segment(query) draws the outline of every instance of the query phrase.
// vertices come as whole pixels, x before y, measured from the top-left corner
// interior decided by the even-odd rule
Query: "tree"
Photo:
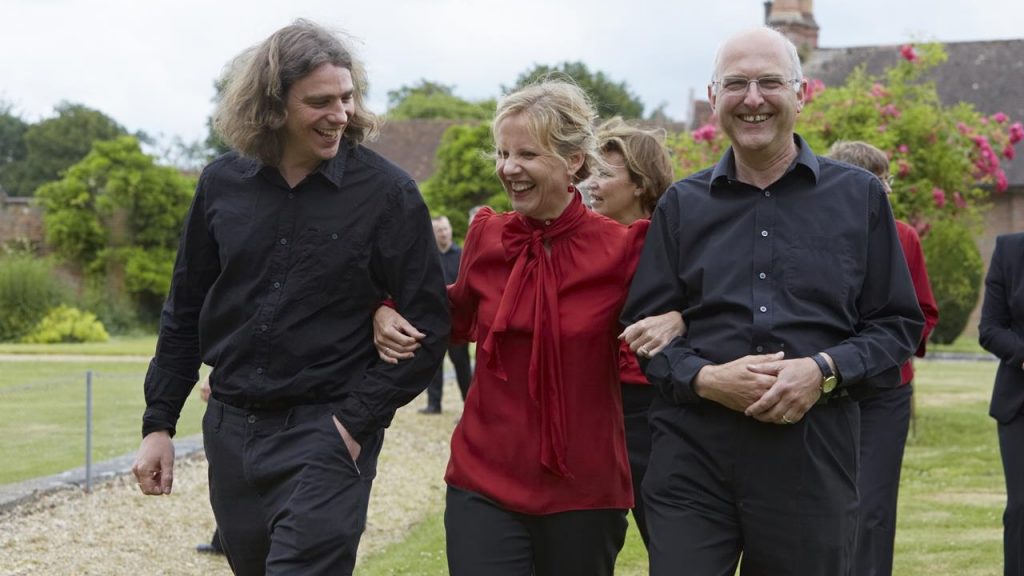
[[[902,61],[879,76],[868,75],[862,66],[853,72],[841,86],[825,87],[820,81],[809,79],[808,100],[796,128],[816,152],[823,153],[837,140],[865,140],[886,152],[890,159],[890,171],[896,178],[890,198],[895,216],[912,224],[921,236],[936,299],[940,304],[940,320],[932,337],[950,341],[960,333],[981,289],[975,274],[969,247],[957,244],[964,236],[972,240],[991,189],[1000,194],[1008,188],[1000,158],[1013,159],[1016,145],[1024,138],[1024,124],[1011,122],[1003,112],[985,116],[966,103],[946,106],[940,102],[934,83],[927,79],[928,72],[947,58],[942,45],[901,46]],[[708,124],[689,134],[676,135],[669,141],[682,176],[712,165],[729,144],[715,126]],[[943,238],[928,239],[930,229],[943,227]],[[963,232],[958,235],[948,231],[950,226]]]
[[[433,215],[446,215],[452,224],[454,238],[463,238],[468,228],[468,211],[475,206],[486,205],[500,211],[509,210],[510,205],[495,171],[493,151],[494,147],[489,124],[484,122],[473,124],[456,124],[446,129],[436,154],[436,171],[423,185],[424,197]]]
[[[454,87],[421,79],[418,84],[411,86],[404,86],[399,89],[388,92],[389,109],[386,116],[391,119],[446,119],[469,120],[488,120],[493,114],[495,105],[493,100],[486,100],[478,102],[471,102],[454,95]]]
[[[59,256],[77,267],[93,283],[104,283],[118,293],[127,293],[141,313],[154,319],[168,290],[179,233],[188,208],[194,183],[172,168],[156,165],[153,158],[143,153],[137,140],[129,135],[114,140],[96,142],[92,150],[83,160],[69,168],[62,179],[46,184],[36,193],[44,210],[43,218],[48,242]]]
[[[63,102],[56,107],[57,115],[29,126],[24,133],[25,157],[9,164],[11,176],[8,193],[15,196],[31,196],[41,184],[59,179],[63,171],[86,156],[95,141],[109,140],[128,133],[125,129],[105,114],[82,105]]]
[[[11,104],[0,102],[0,190],[4,190],[13,195],[12,186],[19,179],[18,172],[19,163],[24,160],[26,152],[24,137],[29,125],[19,116],[14,113]]]
[[[512,88],[502,87],[503,92],[508,93],[531,84],[543,77],[564,75],[570,78],[589,94],[601,118],[609,118],[617,115],[626,118],[642,118],[644,106],[639,97],[631,93],[626,82],[615,82],[600,71],[591,72],[583,62],[575,62],[564,62],[554,67],[545,65],[535,65],[532,69],[520,74]]]

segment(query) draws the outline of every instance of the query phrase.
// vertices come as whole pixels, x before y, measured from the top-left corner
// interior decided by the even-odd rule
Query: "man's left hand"
[[[745,414],[765,423],[790,424],[800,421],[806,413],[817,401],[821,395],[822,373],[813,359],[806,357],[751,365],[748,370],[759,373],[775,375],[777,379],[770,389],[756,402],[752,404],[746,409]]]

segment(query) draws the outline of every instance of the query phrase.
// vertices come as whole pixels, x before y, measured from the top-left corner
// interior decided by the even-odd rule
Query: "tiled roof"
[[[976,110],[987,115],[1002,111],[1014,121],[1024,121],[1024,39],[1010,40],[954,42],[944,44],[949,60],[930,72],[930,78],[935,82],[939,96],[944,104],[951,105],[961,101],[973,104]],[[822,80],[826,85],[839,84],[861,63],[865,63],[868,74],[878,75],[899,61],[899,45],[839,48],[818,48],[803,66],[805,76]],[[1003,159],[1002,163],[1011,186],[1024,186],[1024,149],[1013,161]]]
[[[367,147],[379,153],[409,173],[418,184],[422,184],[434,171],[435,154],[442,136],[447,128],[459,122],[452,120],[402,120],[385,122],[377,139],[366,143]]]

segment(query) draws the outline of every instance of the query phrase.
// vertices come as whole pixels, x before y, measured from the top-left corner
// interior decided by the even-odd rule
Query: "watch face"
[[[833,375],[825,378],[822,385],[822,389],[823,393],[828,394],[832,392],[836,388],[837,384],[837,378]]]

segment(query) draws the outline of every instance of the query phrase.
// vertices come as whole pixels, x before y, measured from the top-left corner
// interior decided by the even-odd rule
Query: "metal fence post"
[[[90,369],[86,374],[86,436],[85,443],[86,461],[85,465],[86,487],[86,492],[91,492],[92,444],[92,380],[93,374]]]

